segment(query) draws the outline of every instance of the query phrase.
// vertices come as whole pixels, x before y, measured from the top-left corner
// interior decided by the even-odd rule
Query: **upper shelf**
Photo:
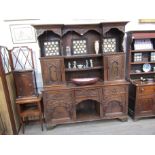
[[[139,53],[144,52],[155,52],[155,50],[150,50],[152,49],[148,50],[131,50],[132,53],[139,52]]]
[[[101,54],[87,54],[83,55],[74,55],[68,56],[64,56],[65,59],[71,59],[78,58],[82,58],[95,57],[101,57],[103,55]]]

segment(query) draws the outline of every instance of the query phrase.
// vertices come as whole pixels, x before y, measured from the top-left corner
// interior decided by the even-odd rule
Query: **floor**
[[[45,126],[44,124],[44,130],[42,133],[41,129],[40,124],[36,123],[29,123],[25,128],[25,135],[155,135],[155,118],[153,118],[141,119],[137,121],[133,121],[129,116],[129,118],[127,122],[122,122],[116,119],[117,120],[105,120],[90,122],[79,123],[73,124],[58,125],[52,129],[47,130]],[[22,134],[21,130],[18,134]]]

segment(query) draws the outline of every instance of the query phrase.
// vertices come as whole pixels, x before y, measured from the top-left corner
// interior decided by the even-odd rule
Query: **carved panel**
[[[63,29],[63,35],[70,31],[73,31],[79,34],[79,35],[83,35],[87,33],[89,31],[93,31],[91,30],[98,32],[100,34],[101,33],[101,29],[97,27],[84,28],[80,27],[82,28],[78,27],[80,28],[67,28]]]
[[[139,96],[137,105],[136,106],[136,110],[137,114],[141,115],[145,115],[146,113],[146,115],[151,114],[149,115],[154,114],[155,114],[155,95],[142,95],[144,96]]]
[[[104,87],[103,90],[105,96],[108,96],[111,95],[109,96],[113,95],[117,95],[121,93],[126,93],[127,91],[127,87],[125,86],[107,86],[109,87]]]
[[[112,113],[119,112],[123,112],[123,104],[122,106],[121,102],[113,100],[114,101],[110,101],[108,104],[107,108],[106,109],[106,113]]]
[[[75,94],[76,104],[77,104],[82,101],[92,99],[92,100],[96,100],[97,102],[101,102],[101,97],[99,96],[102,96],[102,89],[97,89],[99,88],[95,89],[85,89],[75,90]]]
[[[127,103],[126,102],[126,96],[124,95],[118,95],[120,96],[110,97],[110,96],[105,98],[103,108],[105,116],[107,114],[111,114],[113,115],[123,113],[124,115],[127,111],[126,110]]]
[[[54,119],[56,121],[58,119],[63,119],[64,121],[72,118],[73,114],[73,95],[72,91],[67,91],[59,90],[57,91],[51,91],[43,92],[43,97],[45,113],[46,121],[49,121]]]
[[[56,59],[52,58],[51,59],[49,58],[43,58],[45,59],[41,59],[41,63],[42,71],[43,81],[44,85],[52,84],[55,83],[64,81],[64,68],[62,59],[54,58]]]
[[[108,81],[117,80],[123,79],[125,78],[124,69],[124,54],[120,54],[118,55],[109,55],[104,57],[104,63],[105,67],[104,74],[104,79]]]
[[[95,96],[99,96],[99,89],[79,89],[81,90],[76,90],[75,93],[76,98],[81,97],[86,97]]]

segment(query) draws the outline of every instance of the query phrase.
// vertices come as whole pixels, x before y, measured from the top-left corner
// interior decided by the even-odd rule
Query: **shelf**
[[[136,52],[140,53],[145,52],[155,52],[155,50],[147,50],[143,49],[145,50],[131,50],[131,53],[136,53]]]
[[[83,71],[92,70],[103,69],[103,66],[96,66],[98,67],[93,67],[85,68],[77,69],[79,68],[73,69],[75,68],[69,69],[68,68],[64,70],[67,72],[79,71]]]
[[[69,59],[82,58],[95,57],[101,57],[103,55],[101,54],[85,54],[83,55],[74,55],[68,56],[64,56],[65,59]]]
[[[130,73],[130,75],[137,75],[150,74],[155,74],[155,72],[151,71],[152,72],[146,72],[134,73]]]
[[[78,114],[77,115],[77,121],[83,121],[96,120],[100,119],[100,118],[99,114],[95,113],[80,113]]]
[[[155,62],[131,62],[130,64],[132,65],[143,64],[155,64]]]

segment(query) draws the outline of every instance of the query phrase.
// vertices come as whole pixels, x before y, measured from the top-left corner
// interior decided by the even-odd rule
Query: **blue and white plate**
[[[143,70],[144,72],[148,72],[151,71],[151,65],[149,64],[144,64],[143,66]]]

